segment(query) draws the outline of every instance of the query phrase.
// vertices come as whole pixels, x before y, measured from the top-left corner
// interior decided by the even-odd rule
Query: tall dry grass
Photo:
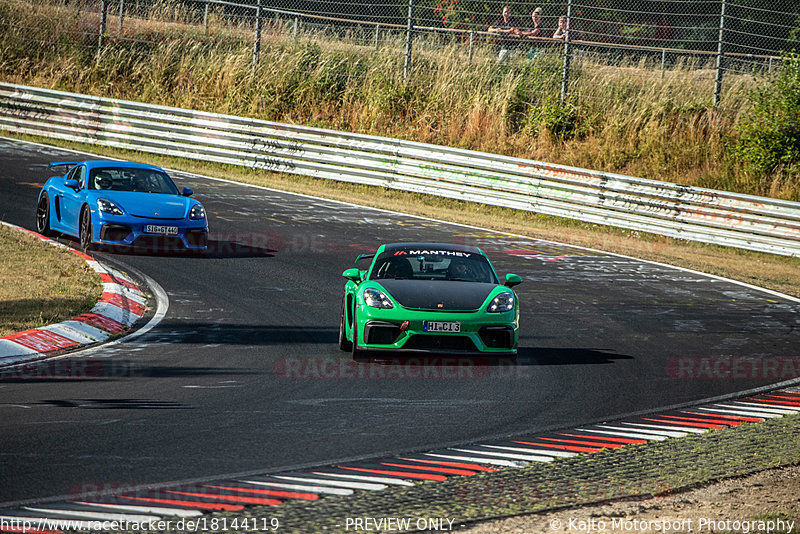
[[[561,59],[557,49],[541,48],[534,61],[525,61],[524,54],[499,65],[490,46],[478,45],[471,63],[463,43],[436,44],[418,38],[409,83],[403,84],[402,36],[387,37],[378,50],[356,33],[334,39],[314,29],[302,31],[294,42],[290,25],[276,20],[265,23],[258,68],[252,73],[252,27],[213,12],[207,33],[195,14],[171,2],[145,18],[127,17],[121,34],[116,34],[117,18],[109,14],[109,35],[100,60],[96,62],[98,13],[91,3],[50,1],[0,0],[0,77],[6,81],[175,106],[422,141],[682,183],[799,200],[800,187],[794,180],[751,176],[726,148],[735,142],[737,123],[748,110],[747,90],[755,83],[753,76],[727,76],[720,109],[711,107],[714,71],[709,66],[677,62],[664,71],[640,58],[612,65],[605,58],[584,53],[573,65],[568,104],[559,103]]]

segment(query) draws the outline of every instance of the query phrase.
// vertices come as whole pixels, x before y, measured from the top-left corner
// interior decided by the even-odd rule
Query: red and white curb
[[[475,474],[523,467],[532,463],[551,463],[569,457],[681,437],[800,413],[800,388],[795,387],[757,394],[737,399],[704,404],[564,430],[519,437],[511,440],[487,442],[378,459],[357,461],[291,472],[243,475],[211,481],[175,484],[154,488],[121,488],[111,491],[98,491],[96,484],[72,500],[29,505],[0,511],[0,532],[21,532],[24,526],[30,533],[59,532],[67,530],[107,530],[110,521],[127,522],[120,530],[139,530],[133,524],[150,524],[170,518],[175,526],[182,518],[185,525],[202,525],[203,514],[221,511],[242,511],[249,506],[277,506],[292,500],[315,501],[329,495],[348,496],[358,491],[380,491],[392,486],[411,486],[416,483],[443,481],[452,477],[467,477]]]
[[[91,311],[66,321],[5,336],[0,338],[0,365],[7,365],[37,360],[67,349],[72,349],[105,341],[126,331],[139,319],[144,315],[147,309],[147,297],[132,279],[125,274],[99,262],[90,256],[29,230],[1,221],[4,226],[26,232],[49,244],[66,249],[81,257],[102,278],[103,292],[98,302]]]

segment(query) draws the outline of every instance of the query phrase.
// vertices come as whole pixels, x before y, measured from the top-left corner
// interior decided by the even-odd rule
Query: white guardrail
[[[789,256],[800,256],[800,203],[693,187],[428,144],[279,123],[0,83],[0,130],[49,137],[158,154],[217,162],[416,192],[507,207],[678,238]]]

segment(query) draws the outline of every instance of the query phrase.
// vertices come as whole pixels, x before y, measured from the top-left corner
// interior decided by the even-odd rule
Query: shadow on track
[[[601,349],[567,348],[529,347],[519,348],[517,359],[517,365],[585,365],[608,364],[613,363],[617,360],[628,360],[635,359],[631,356],[615,354]]]
[[[132,360],[123,359],[82,357],[64,358],[34,362],[0,370],[0,383],[30,383],[98,381],[141,377],[154,378],[177,378],[244,375],[249,376],[262,373],[261,369],[246,368],[190,367],[159,365],[148,365]]]
[[[218,240],[210,239],[205,250],[185,249],[181,244],[173,242],[154,242],[144,245],[129,246],[115,245],[96,245],[88,253],[95,252],[114,255],[129,256],[159,256],[183,258],[219,259],[236,258],[266,258],[273,257],[280,250],[269,246],[265,246],[245,240]],[[80,250],[79,242],[69,237],[64,237],[58,240],[73,249]]]
[[[157,328],[144,335],[139,341],[149,343],[181,343],[215,345],[248,345],[253,346],[291,344],[329,344],[333,349],[338,339],[338,328],[328,327],[277,325],[251,325],[220,323],[194,323],[174,322],[166,320],[161,322]]]
[[[632,356],[614,354],[602,350],[575,348],[542,348],[520,347],[516,358],[504,356],[481,355],[435,354],[396,354],[389,355],[372,353],[366,356],[360,356],[355,360],[359,363],[372,363],[384,365],[393,365],[406,366],[411,365],[445,367],[475,367],[482,366],[493,367],[500,366],[505,367],[567,365],[585,365],[610,364],[618,360],[631,360]]]
[[[55,400],[45,400],[40,402],[39,405],[48,406],[70,408],[97,409],[152,410],[156,409],[160,410],[169,409],[188,409],[192,407],[176,402],[144,399],[57,399]]]

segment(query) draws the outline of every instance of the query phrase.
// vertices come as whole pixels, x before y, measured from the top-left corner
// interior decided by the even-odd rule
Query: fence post
[[[719,31],[718,47],[716,61],[716,76],[715,81],[713,103],[714,107],[718,106],[720,102],[724,62],[724,37],[726,17],[726,0],[721,0],[721,11]]]
[[[407,27],[406,36],[405,59],[404,63],[403,80],[404,85],[407,82],[411,64],[413,33],[414,0],[409,0],[408,7]]]
[[[570,70],[571,50],[572,16],[572,10],[573,4],[572,0],[568,0],[567,6],[566,23],[566,28],[564,40],[563,66],[562,75],[562,81],[560,98],[560,102],[562,106],[566,103],[568,92]]]
[[[256,10],[255,32],[253,52],[252,63],[252,75],[255,76],[260,50],[260,46],[262,26],[262,0],[258,0]]]
[[[102,51],[104,44],[105,33],[106,33],[107,20],[108,0],[102,0],[101,9],[101,18],[99,30],[98,41],[98,46],[96,60],[99,64],[101,57]]]
[[[380,25],[376,23],[375,29],[374,44],[376,52],[379,50],[379,39]]]
[[[124,8],[125,0],[119,0],[118,24],[118,37],[122,37],[123,26]]]
[[[205,0],[204,11],[204,19],[203,17],[204,32],[207,36],[208,32],[208,28],[209,6],[209,0]]]
[[[469,63],[471,64],[473,60],[474,35],[474,30],[470,30],[469,35]]]
[[[293,40],[296,45],[298,39],[299,23],[299,19],[296,15],[294,19],[293,34]]]
[[[665,73],[666,49],[662,49],[661,60],[661,79],[664,79]]]

